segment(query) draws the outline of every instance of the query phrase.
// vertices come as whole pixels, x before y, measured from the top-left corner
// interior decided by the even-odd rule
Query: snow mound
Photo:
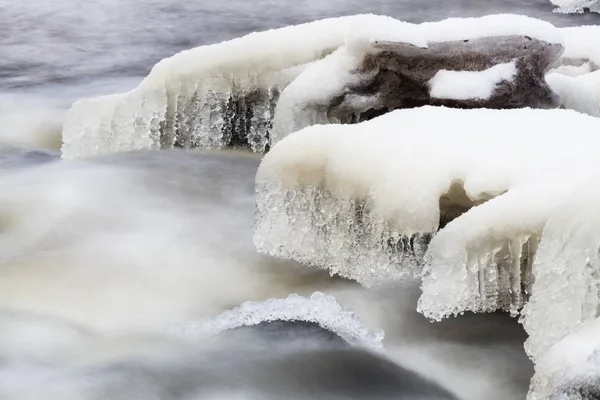
[[[358,318],[353,312],[342,307],[333,296],[326,295],[320,292],[315,292],[308,298],[293,294],[284,299],[272,299],[261,302],[246,302],[239,306],[214,317],[206,317],[197,322],[178,327],[172,328],[173,333],[190,338],[198,336],[215,334],[240,327],[257,325],[264,322],[275,321],[299,321],[316,323],[323,328],[335,333],[351,345],[367,348],[376,351],[382,351],[383,331],[370,331]]]
[[[427,316],[437,319],[454,312],[523,306],[521,295],[505,296],[509,291],[520,286],[519,266],[533,252],[543,224],[563,194],[562,189],[543,180],[551,170],[569,182],[569,174],[560,170],[578,160],[593,159],[600,146],[600,120],[571,111],[515,110],[464,110],[430,107],[399,110],[360,124],[316,126],[306,128],[283,139],[264,157],[256,177],[256,223],[254,241],[259,251],[328,269],[333,273],[356,280],[366,286],[376,286],[421,273],[426,248],[431,236],[451,221],[433,240],[428,253],[435,255],[428,263],[420,307]],[[503,256],[511,273],[492,274],[485,266],[496,268],[495,257]],[[490,294],[481,303],[480,290]],[[523,244],[532,248],[523,253]],[[572,136],[566,141],[566,131]]]
[[[320,96],[331,101],[344,94],[347,87],[370,77],[360,75],[361,62],[371,53],[419,50],[441,41],[467,41],[484,37],[506,37],[517,35],[542,41],[547,44],[562,44],[560,31],[547,22],[516,15],[495,15],[479,18],[452,19],[440,22],[417,25],[399,21],[389,17],[372,15],[356,15],[329,19],[252,34],[226,42],[187,50],[159,62],[137,88],[127,93],[77,101],[68,112],[63,131],[63,157],[68,158],[148,148],[194,147],[213,148],[244,144],[259,152],[268,150],[271,130],[288,133],[308,124],[328,122],[327,109],[314,111]],[[370,104],[377,101],[376,95],[354,98],[349,106],[368,109]]]
[[[497,84],[503,81],[512,81],[515,77],[517,73],[515,62],[510,62],[496,65],[483,71],[455,71],[441,70],[429,81],[430,91],[430,95],[435,98],[464,100],[473,99],[486,99],[491,96]]]
[[[583,13],[587,9],[592,12],[596,12],[600,13],[600,0],[550,0],[551,3],[558,7],[553,11],[560,13]]]

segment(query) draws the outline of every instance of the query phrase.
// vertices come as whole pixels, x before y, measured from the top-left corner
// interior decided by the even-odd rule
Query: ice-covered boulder
[[[291,134],[273,147],[263,160],[256,176],[256,226],[254,241],[259,251],[319,267],[369,286],[388,284],[410,275],[422,278],[422,294],[417,309],[435,321],[455,313],[506,310],[519,315],[529,337],[525,348],[536,364],[536,377],[532,382],[531,399],[597,399],[599,368],[591,353],[600,348],[600,238],[598,204],[600,200],[600,166],[597,155],[600,150],[600,120],[569,110],[459,110],[437,106],[395,111],[360,124],[313,126]]]
[[[431,104],[465,107],[513,108],[527,106],[549,108],[558,106],[558,97],[544,81],[543,74],[562,52],[562,34],[548,22],[516,15],[495,15],[479,18],[451,19],[439,22],[416,25],[381,16],[357,15],[323,20],[249,35],[223,43],[191,49],[159,62],[137,88],[127,93],[77,101],[70,109],[63,130],[63,156],[67,158],[147,148],[194,147],[217,148],[233,145],[245,145],[260,153],[268,148],[271,135],[281,137],[304,126],[320,123],[361,121],[392,109]]]
[[[531,264],[531,257],[520,248],[525,244],[534,248],[544,223],[555,206],[577,180],[571,173],[575,163],[593,162],[600,147],[600,120],[568,110],[461,110],[433,106],[396,111],[356,125],[330,125],[309,127],[282,140],[264,158],[257,174],[257,220],[254,241],[260,251],[318,266],[370,286],[387,283],[421,271],[424,254],[431,236],[444,227],[434,238],[428,252],[436,256],[429,262],[429,277],[424,282],[426,293],[421,305],[429,316],[435,318],[454,312],[523,305],[520,295],[504,296],[511,290],[521,285],[520,263]],[[489,275],[499,257],[503,259],[503,272],[498,276]],[[485,277],[492,283],[487,289],[480,284]],[[491,293],[480,302],[480,290]],[[566,179],[562,185],[553,184],[560,177]]]
[[[271,145],[290,133],[314,124],[336,122],[348,123],[359,122],[395,109],[410,108],[428,105],[439,105],[461,108],[518,108],[528,106],[538,108],[557,108],[561,103],[560,98],[550,87],[544,79],[545,73],[563,51],[562,46],[525,36],[497,36],[437,42],[429,42],[426,49],[394,43],[377,42],[373,46],[381,51],[365,54],[359,64],[341,61],[349,56],[342,52],[333,54],[303,73],[283,91],[275,111]],[[323,77],[339,69],[338,65],[351,65],[345,69],[348,79],[337,80],[333,77],[325,81],[338,83],[335,87],[323,90]],[[452,33],[452,23],[445,27]]]

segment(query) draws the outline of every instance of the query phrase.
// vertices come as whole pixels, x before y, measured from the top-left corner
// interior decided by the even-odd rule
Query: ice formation
[[[579,393],[598,393],[599,374],[597,355],[600,351],[600,221],[596,208],[600,198],[600,165],[596,156],[600,150],[600,120],[569,110],[459,110],[437,106],[395,111],[357,125],[327,125],[307,127],[279,141],[264,158],[256,177],[256,226],[254,241],[259,251],[319,267],[369,286],[387,284],[410,275],[421,276],[423,293],[417,308],[427,317],[437,320],[452,314],[506,310],[519,315],[529,336],[525,349],[536,363],[536,377],[532,383],[530,399],[545,399],[546,392],[558,399],[586,399],[595,397],[572,397]],[[573,343],[580,343],[579,350],[572,349]]]
[[[572,333],[561,340],[553,346],[536,361],[536,371],[531,383],[527,400],[543,400],[547,399],[566,400],[594,400],[600,398],[600,318],[580,326]]]
[[[561,73],[555,72],[547,75],[546,80],[549,84],[561,97],[562,103],[565,108],[573,110],[596,117],[600,117],[600,85],[598,85],[598,97],[593,92],[594,86],[592,83],[586,83],[591,80],[589,74],[578,76],[571,76]],[[595,74],[600,72],[598,70]]]
[[[371,33],[376,35],[377,39],[395,42],[400,40],[415,46],[426,46],[413,25],[385,17],[368,15],[328,19],[285,28],[251,34],[226,42],[187,50],[159,62],[137,88],[127,93],[76,102],[68,113],[63,133],[64,139],[63,153],[66,158],[142,148],[187,147],[222,147],[231,141],[246,140],[255,151],[263,151],[267,144],[266,136],[274,106],[281,89],[291,82],[310,63],[321,59],[344,45],[357,50],[372,40]]]
[[[564,176],[566,182],[573,181],[563,167],[594,157],[600,145],[597,133],[600,128],[600,120],[570,111],[514,110],[461,110],[432,107],[399,110],[360,124],[315,126],[294,133],[277,144],[263,160],[256,177],[257,197],[255,244],[260,251],[329,269],[333,273],[356,280],[367,286],[387,283],[421,271],[425,251],[431,235],[451,221],[433,240],[429,252],[437,256],[430,263],[424,285],[425,293],[421,306],[429,317],[438,318],[452,312],[523,306],[520,293],[508,299],[501,298],[510,290],[520,286],[520,274],[516,272],[522,262],[531,262],[531,257],[520,251],[525,242],[533,251],[541,228],[552,208],[566,192],[542,177]],[[494,256],[502,256],[514,272],[484,287],[482,279],[494,280],[491,269],[496,268]],[[491,291],[480,303],[472,298],[487,290]],[[439,293],[450,286],[457,289]],[[564,132],[572,136],[565,142]]]
[[[591,25],[589,26],[569,27],[560,29],[564,39],[565,50],[561,58],[557,63],[557,67],[564,65],[563,70],[568,70],[569,66],[581,69],[578,71],[573,68],[575,74],[580,74],[594,71],[600,69],[600,26]]]
[[[415,25],[376,15],[358,15],[324,20],[249,35],[223,43],[191,49],[159,62],[139,86],[131,92],[75,102],[68,113],[63,132],[63,157],[68,158],[145,148],[196,147],[215,148],[244,144],[261,153],[268,149],[270,132],[276,129],[280,137],[308,125],[328,122],[355,122],[395,108],[412,107],[431,103],[426,85],[439,69],[475,71],[493,69],[494,65],[514,62],[519,73],[513,83],[502,85],[488,102],[441,101],[441,105],[497,108],[530,106],[555,108],[556,99],[543,78],[543,73],[562,51],[562,37],[560,31],[547,22],[521,16],[495,15],[479,18],[450,19],[445,21]],[[461,57],[469,57],[467,64]]]
[[[560,94],[564,108],[571,109],[593,116],[599,116],[600,100],[600,26],[581,26],[561,29],[565,42],[565,51],[562,56],[552,67],[546,79],[553,90]]]
[[[586,9],[592,12],[600,12],[600,0],[550,0],[553,5],[557,6],[554,12],[565,13],[583,13]]]
[[[243,326],[251,326],[265,322],[282,320],[287,321],[300,321],[317,323],[323,328],[335,333],[351,345],[358,346],[380,352],[382,348],[383,331],[370,331],[355,315],[352,311],[343,308],[333,297],[316,291],[308,299],[295,294],[283,299],[272,299],[262,302],[246,302],[239,306],[214,317],[206,317],[200,321],[170,329],[173,333],[187,337],[218,334],[218,333]]]
[[[530,399],[543,399],[552,394],[565,399],[598,398],[591,396],[576,397],[588,390],[600,395],[600,342],[600,233],[597,228],[600,218],[597,212],[597,205],[600,198],[598,167],[588,169],[592,176],[580,181],[545,225],[533,267],[534,287],[529,301],[522,311],[521,321],[529,335],[525,346],[528,353],[536,362],[536,375],[532,381]]]

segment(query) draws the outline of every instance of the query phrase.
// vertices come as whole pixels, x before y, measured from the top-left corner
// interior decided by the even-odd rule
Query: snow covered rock
[[[290,133],[310,125],[334,122],[350,123],[362,121],[395,109],[418,107],[426,105],[440,105],[463,108],[518,108],[528,106],[538,108],[556,108],[561,104],[560,98],[548,85],[543,75],[563,51],[562,46],[524,36],[498,36],[429,43],[427,49],[391,43],[375,43],[374,47],[382,51],[365,55],[360,64],[340,61],[348,56],[342,53],[334,54],[303,73],[283,91],[274,116],[274,133],[271,138],[271,145]],[[322,80],[322,77],[336,70],[334,64],[351,66],[344,69],[347,78],[340,80],[341,85],[328,89],[323,89],[324,82],[334,82],[335,78]]]
[[[139,86],[131,92],[75,102],[68,114],[63,131],[63,158],[148,148],[192,147],[217,148],[234,145],[247,145],[257,152],[268,150],[271,135],[280,138],[302,127],[318,123],[357,122],[394,109],[431,104],[464,107],[510,108],[528,106],[546,108],[558,107],[559,99],[543,80],[543,74],[562,52],[562,36],[560,31],[547,22],[516,15],[495,15],[479,18],[450,19],[445,21],[416,25],[381,16],[358,15],[324,20],[249,35],[223,43],[191,49],[159,62]],[[457,94],[450,83],[457,77],[469,84]]]
[[[529,265],[543,225],[560,200],[578,180],[570,174],[576,163],[593,162],[600,147],[600,120],[566,110],[463,110],[435,107],[424,107],[396,111],[360,124],[314,126],[295,133],[278,143],[263,160],[256,177],[257,197],[255,244],[260,251],[321,267],[369,286],[388,283],[422,271],[423,257],[432,235],[442,228],[428,248],[434,259],[428,261],[421,307],[429,317],[439,318],[450,313],[523,306],[521,292],[508,296],[509,291],[521,286],[521,263]],[[497,256],[505,263],[501,274],[490,275],[497,266]],[[570,185],[554,185],[556,177],[563,177]],[[482,278],[491,282],[487,288]],[[532,248],[523,252],[524,244]]]

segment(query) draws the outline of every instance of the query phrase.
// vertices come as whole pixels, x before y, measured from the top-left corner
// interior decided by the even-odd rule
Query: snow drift
[[[459,19],[416,25],[376,15],[358,15],[324,20],[249,35],[223,43],[191,49],[159,62],[139,86],[131,92],[76,102],[69,111],[63,133],[63,154],[66,158],[146,148],[195,147],[219,148],[230,145],[249,145],[255,152],[267,150],[272,130],[281,136],[310,124],[363,120],[391,109],[430,104],[469,107],[557,107],[558,99],[543,79],[543,73],[562,53],[562,35],[551,24],[522,16],[504,15]],[[478,75],[477,81],[493,82],[494,90],[458,99],[441,98],[432,103],[429,92],[429,82],[438,71],[483,71],[505,63],[514,63],[518,73]]]

